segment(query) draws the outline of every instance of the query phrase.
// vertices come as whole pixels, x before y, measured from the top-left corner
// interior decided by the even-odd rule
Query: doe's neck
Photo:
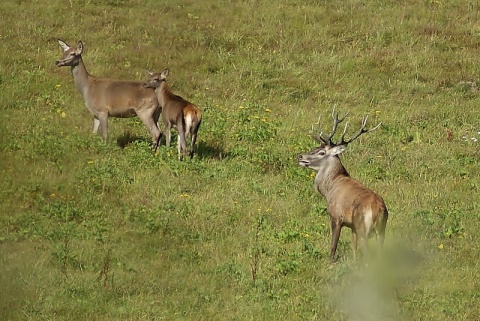
[[[75,85],[78,91],[83,95],[85,95],[85,91],[88,86],[88,79],[90,76],[88,73],[81,57],[79,59],[79,63],[76,65],[71,67],[71,71],[73,76]]]
[[[159,103],[163,106],[165,102],[169,97],[173,95],[166,81],[164,80],[162,81],[161,81],[159,85],[155,90]]]

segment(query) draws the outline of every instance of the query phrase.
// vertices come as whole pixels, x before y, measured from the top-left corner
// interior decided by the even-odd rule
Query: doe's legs
[[[105,144],[108,140],[108,114],[106,113],[102,113],[98,115],[98,117],[100,125],[100,131]]]
[[[166,146],[169,147],[170,147],[171,139],[171,127],[172,127],[170,123],[169,122],[165,122],[165,128],[166,142]]]
[[[156,151],[158,147],[161,134],[161,132],[155,120],[155,115],[150,114],[144,115],[146,114],[137,114],[137,115],[142,122],[146,127],[150,134],[151,135],[152,143]]]
[[[100,124],[100,120],[96,117],[98,116],[94,116],[93,122],[92,133],[97,135],[98,131]]]

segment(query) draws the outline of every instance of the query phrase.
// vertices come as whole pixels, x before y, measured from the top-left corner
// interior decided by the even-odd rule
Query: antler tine
[[[338,113],[335,109],[335,107],[334,107],[331,115],[333,122],[332,132],[328,135],[324,141],[327,144],[334,144],[332,141],[333,136],[334,136],[336,131],[339,124],[344,121],[346,117],[349,113],[349,111],[345,112],[345,114],[340,118],[338,117]]]
[[[323,135],[323,132],[320,127],[320,121],[321,117],[320,115],[316,124],[317,125],[319,125],[320,133],[317,135],[312,135],[312,139],[313,137],[317,142],[322,143],[328,144],[328,140],[325,140],[322,135]],[[312,126],[312,133],[313,131],[313,124]]]
[[[345,125],[344,130],[341,137],[341,141],[344,142],[344,138],[347,130],[347,128],[349,124],[348,120]]]
[[[343,116],[339,118],[338,113],[335,109],[335,106],[332,111],[331,115],[333,122],[332,130],[330,134],[326,136],[322,130],[319,127],[320,131],[319,135],[312,135],[312,137],[320,143],[323,143],[329,145],[335,145],[332,141],[332,139],[336,132],[339,124],[343,122],[349,113],[349,111],[345,112]],[[343,132],[342,137],[342,141],[345,134],[348,123],[347,123]],[[320,121],[321,116],[319,116],[317,123],[320,127]],[[312,128],[313,130],[313,125]]]
[[[374,127],[370,129],[365,129],[366,123],[367,123],[368,115],[363,118],[360,130],[358,131],[356,135],[354,135],[351,139],[347,140],[344,139],[345,134],[346,130],[346,126],[345,125],[345,129],[341,139],[341,144],[348,144],[352,142],[356,139],[363,134],[373,131],[380,127],[381,123],[382,122],[379,123]]]
[[[339,123],[343,122],[348,115],[349,115],[350,111],[346,111],[341,119],[338,119],[338,111],[336,114],[336,118],[338,122]],[[332,116],[333,118],[333,114],[332,112]]]

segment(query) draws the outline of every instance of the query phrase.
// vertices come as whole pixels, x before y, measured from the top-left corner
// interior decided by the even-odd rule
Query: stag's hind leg
[[[381,259],[383,251],[384,242],[385,238],[385,226],[384,224],[377,230],[375,230],[375,237],[376,237],[378,253],[377,254],[378,258]]]
[[[385,234],[386,226],[388,218],[388,213],[386,209],[387,208],[385,208],[376,223],[374,229],[376,240],[377,240],[378,256],[379,260],[382,256],[383,248],[385,238]]]
[[[358,237],[356,232],[355,229],[352,229],[352,240],[351,247],[354,261],[358,260],[357,259],[357,249]]]
[[[351,244],[353,255],[354,261],[357,261],[358,257],[358,247],[360,247],[360,251],[361,259],[364,260],[368,257],[369,253],[368,248],[368,233],[364,224],[358,224],[354,226],[352,226],[352,246]]]

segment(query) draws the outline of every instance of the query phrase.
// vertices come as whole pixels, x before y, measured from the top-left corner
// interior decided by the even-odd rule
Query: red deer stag
[[[95,77],[89,74],[86,69],[82,59],[82,54],[84,47],[81,41],[77,43],[77,48],[69,46],[65,41],[59,39],[58,42],[63,52],[61,59],[56,61],[56,66],[70,66],[74,80],[75,85],[77,89],[83,97],[87,109],[94,116],[93,127],[93,133],[97,133],[99,128],[104,141],[107,142],[108,136],[108,117],[117,117],[124,118],[138,116],[147,128],[150,133],[153,145],[157,148],[159,143],[161,132],[158,126],[158,120],[161,110],[154,92],[144,87],[142,82],[136,81],[127,81]]]
[[[340,120],[335,109],[332,113],[333,123],[333,129],[330,135],[326,136],[322,132],[314,138],[321,144],[310,152],[300,155],[298,161],[299,165],[312,169],[317,172],[314,182],[315,189],[326,198],[327,208],[331,221],[332,236],[330,256],[330,262],[333,264],[342,226],[348,226],[352,231],[352,242],[353,258],[357,259],[357,239],[360,241],[364,256],[366,256],[369,237],[375,235],[381,250],[383,246],[385,231],[388,215],[386,205],[381,197],[350,176],[342,164],[339,155],[344,152],[349,144],[363,134],[377,129],[381,123],[369,130],[365,129],[368,116],[364,117],[359,132],[348,140],[344,140],[348,122],[345,126],[340,143],[334,143],[332,139],[340,123],[344,120],[348,113],[346,113]]]
[[[178,154],[179,160],[183,158],[187,151],[186,140],[186,136],[191,135],[191,146],[189,154],[190,158],[193,158],[195,145],[199,128],[202,120],[202,114],[198,107],[179,96],[172,93],[166,81],[166,79],[169,74],[169,70],[165,69],[160,73],[147,71],[149,75],[148,81],[144,83],[144,87],[154,89],[159,103],[162,108],[162,118],[165,126],[166,140],[167,147],[170,147],[171,137],[171,129],[176,128],[178,132]]]

